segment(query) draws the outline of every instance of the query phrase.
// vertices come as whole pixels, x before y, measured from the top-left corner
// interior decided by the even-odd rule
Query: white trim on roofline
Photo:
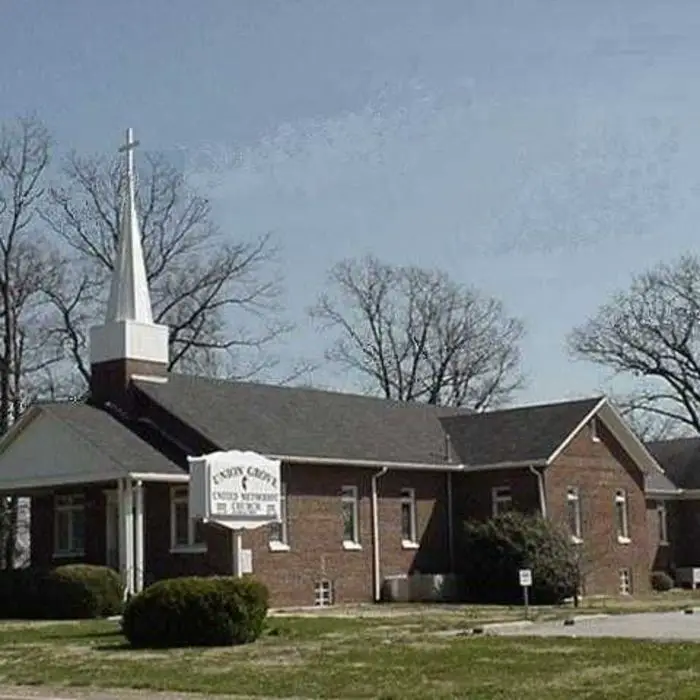
[[[277,460],[290,464],[300,464],[332,466],[342,466],[376,468],[382,468],[387,467],[392,469],[407,470],[414,470],[450,471],[464,471],[470,468],[463,464],[445,463],[428,463],[396,462],[385,460],[372,460],[350,459],[339,457],[320,457],[285,455],[269,455],[265,455],[268,459]]]
[[[33,479],[24,477],[14,481],[0,482],[0,493],[6,494],[37,490],[50,488],[57,489],[67,486],[85,485],[106,483],[116,481],[124,476],[112,474],[91,474],[88,479],[85,475],[52,475],[49,479],[45,476]]]
[[[599,411],[607,402],[607,398],[602,397],[592,410],[588,412],[585,416],[576,426],[571,432],[546,460],[547,464],[551,464],[566,448],[584,427]]]
[[[596,405],[577,425],[567,437],[557,448],[547,460],[548,465],[554,462],[589,421],[597,415],[602,421],[643,474],[650,470],[665,474],[663,469],[619,413],[609,401],[607,397],[603,397]]]

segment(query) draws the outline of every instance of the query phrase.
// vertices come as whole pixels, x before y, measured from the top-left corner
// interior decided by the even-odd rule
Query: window
[[[280,514],[281,518],[280,522],[271,523],[269,527],[269,546],[272,551],[289,551],[289,529],[288,514],[287,495],[288,491],[286,482],[282,480],[281,487],[281,510]]]
[[[581,506],[578,488],[570,486],[567,490],[567,513],[568,525],[572,541],[576,543],[582,542]]]
[[[414,488],[406,488],[401,490],[401,532],[402,546],[405,548],[415,548],[417,544],[416,500]]]
[[[326,579],[322,579],[314,584],[314,606],[323,607],[333,605],[333,587],[332,582]]]
[[[83,494],[61,495],[55,497],[54,506],[54,556],[80,556],[84,555],[85,537],[85,503]]]
[[[201,522],[197,522],[189,517],[188,496],[188,486],[180,486],[171,488],[171,547],[172,551],[191,552],[201,552],[206,550],[203,534],[203,526]]]
[[[665,502],[661,501],[657,505],[658,522],[659,532],[659,545],[667,545],[669,540],[668,539],[667,510]]]
[[[618,542],[623,543],[630,543],[629,533],[628,512],[627,496],[625,490],[617,490],[615,496],[615,515],[617,535]]]
[[[511,510],[512,506],[512,496],[510,487],[496,487],[492,489],[492,515],[495,517],[506,511]]]
[[[600,442],[600,438],[598,430],[598,423],[596,418],[593,418],[589,423],[589,429],[591,440],[594,442]]]
[[[621,595],[630,595],[632,591],[632,587],[631,574],[629,568],[624,568],[619,570],[619,591]]]
[[[358,490],[356,486],[343,486],[341,490],[341,505],[343,524],[343,545],[345,549],[360,549],[359,534]]]

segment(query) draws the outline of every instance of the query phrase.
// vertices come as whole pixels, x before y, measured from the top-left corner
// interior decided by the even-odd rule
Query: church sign
[[[189,501],[190,517],[224,524],[232,528],[250,529],[281,520],[281,487],[280,462],[252,452],[225,451],[188,459],[190,467],[190,494]]]

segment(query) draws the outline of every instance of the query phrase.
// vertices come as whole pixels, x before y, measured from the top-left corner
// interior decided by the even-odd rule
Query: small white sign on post
[[[519,579],[521,587],[532,587],[532,571],[529,569],[519,569]]]
[[[531,569],[519,569],[519,582],[523,592],[523,597],[525,612],[525,618],[527,619],[529,615],[529,589],[532,585],[532,573]]]

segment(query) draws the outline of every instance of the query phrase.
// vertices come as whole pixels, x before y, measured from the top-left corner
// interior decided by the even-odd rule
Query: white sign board
[[[519,582],[521,587],[528,587],[532,586],[532,571],[529,569],[519,569]]]
[[[268,459],[254,452],[223,451],[188,459],[190,469],[189,512],[190,517],[225,524],[232,529],[253,529],[272,522],[279,522],[281,518],[281,488],[280,461]]]

